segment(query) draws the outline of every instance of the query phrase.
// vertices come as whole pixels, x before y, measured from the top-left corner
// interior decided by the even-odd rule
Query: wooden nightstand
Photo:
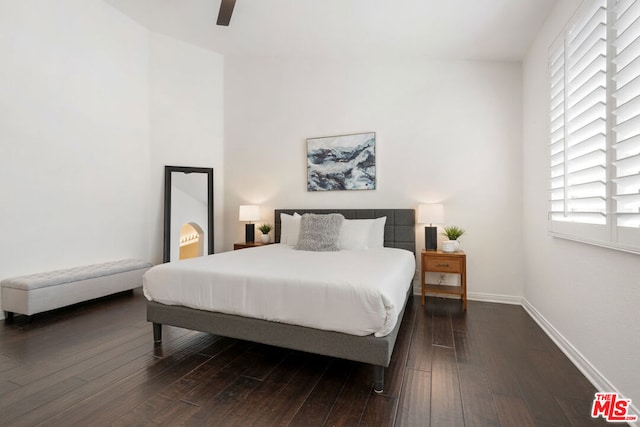
[[[452,253],[444,253],[441,251],[422,251],[421,256],[421,271],[422,293],[422,306],[425,302],[425,293],[430,292],[434,293],[460,295],[464,311],[467,307],[466,278],[466,255],[463,251],[459,251]],[[425,272],[432,272],[460,274],[461,278],[461,286],[453,286],[425,284]]]
[[[241,243],[235,243],[234,246],[234,250],[249,248],[257,247],[272,244],[273,242],[266,243],[258,242],[245,242]]]

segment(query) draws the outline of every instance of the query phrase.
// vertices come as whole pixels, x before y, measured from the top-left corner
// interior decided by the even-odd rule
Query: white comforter
[[[373,334],[378,337],[387,335],[395,326],[415,271],[415,255],[405,250],[388,248],[331,252],[317,252],[297,251],[286,245],[274,244],[261,247],[228,252],[158,265],[146,272],[143,278],[144,294],[148,300],[170,305],[181,305],[193,308],[245,316],[362,336]]]

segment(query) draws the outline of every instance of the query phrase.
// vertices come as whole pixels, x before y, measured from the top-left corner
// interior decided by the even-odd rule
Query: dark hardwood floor
[[[521,307],[470,301],[465,314],[456,300],[430,298],[424,308],[417,297],[409,303],[386,379],[385,392],[379,396],[371,391],[371,367],[362,364],[271,347],[165,326],[162,346],[153,345],[151,325],[145,321],[144,297],[138,289],[132,294],[124,294],[35,316],[31,321],[19,315],[12,324],[0,324],[0,425],[102,426],[171,425],[269,426],[273,425],[326,426],[561,426],[607,425],[602,419],[592,420],[589,414],[595,390]]]

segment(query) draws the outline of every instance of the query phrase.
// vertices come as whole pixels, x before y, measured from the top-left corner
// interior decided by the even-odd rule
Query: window
[[[550,144],[549,227],[552,235],[634,252],[640,252],[640,0],[592,0],[584,2],[559,38],[549,49],[550,110]]]

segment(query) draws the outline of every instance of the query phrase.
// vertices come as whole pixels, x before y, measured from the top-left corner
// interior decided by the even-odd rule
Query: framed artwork
[[[376,136],[374,132],[357,134],[314,138],[307,139],[307,191],[358,190],[374,190],[376,186],[375,140]]]

